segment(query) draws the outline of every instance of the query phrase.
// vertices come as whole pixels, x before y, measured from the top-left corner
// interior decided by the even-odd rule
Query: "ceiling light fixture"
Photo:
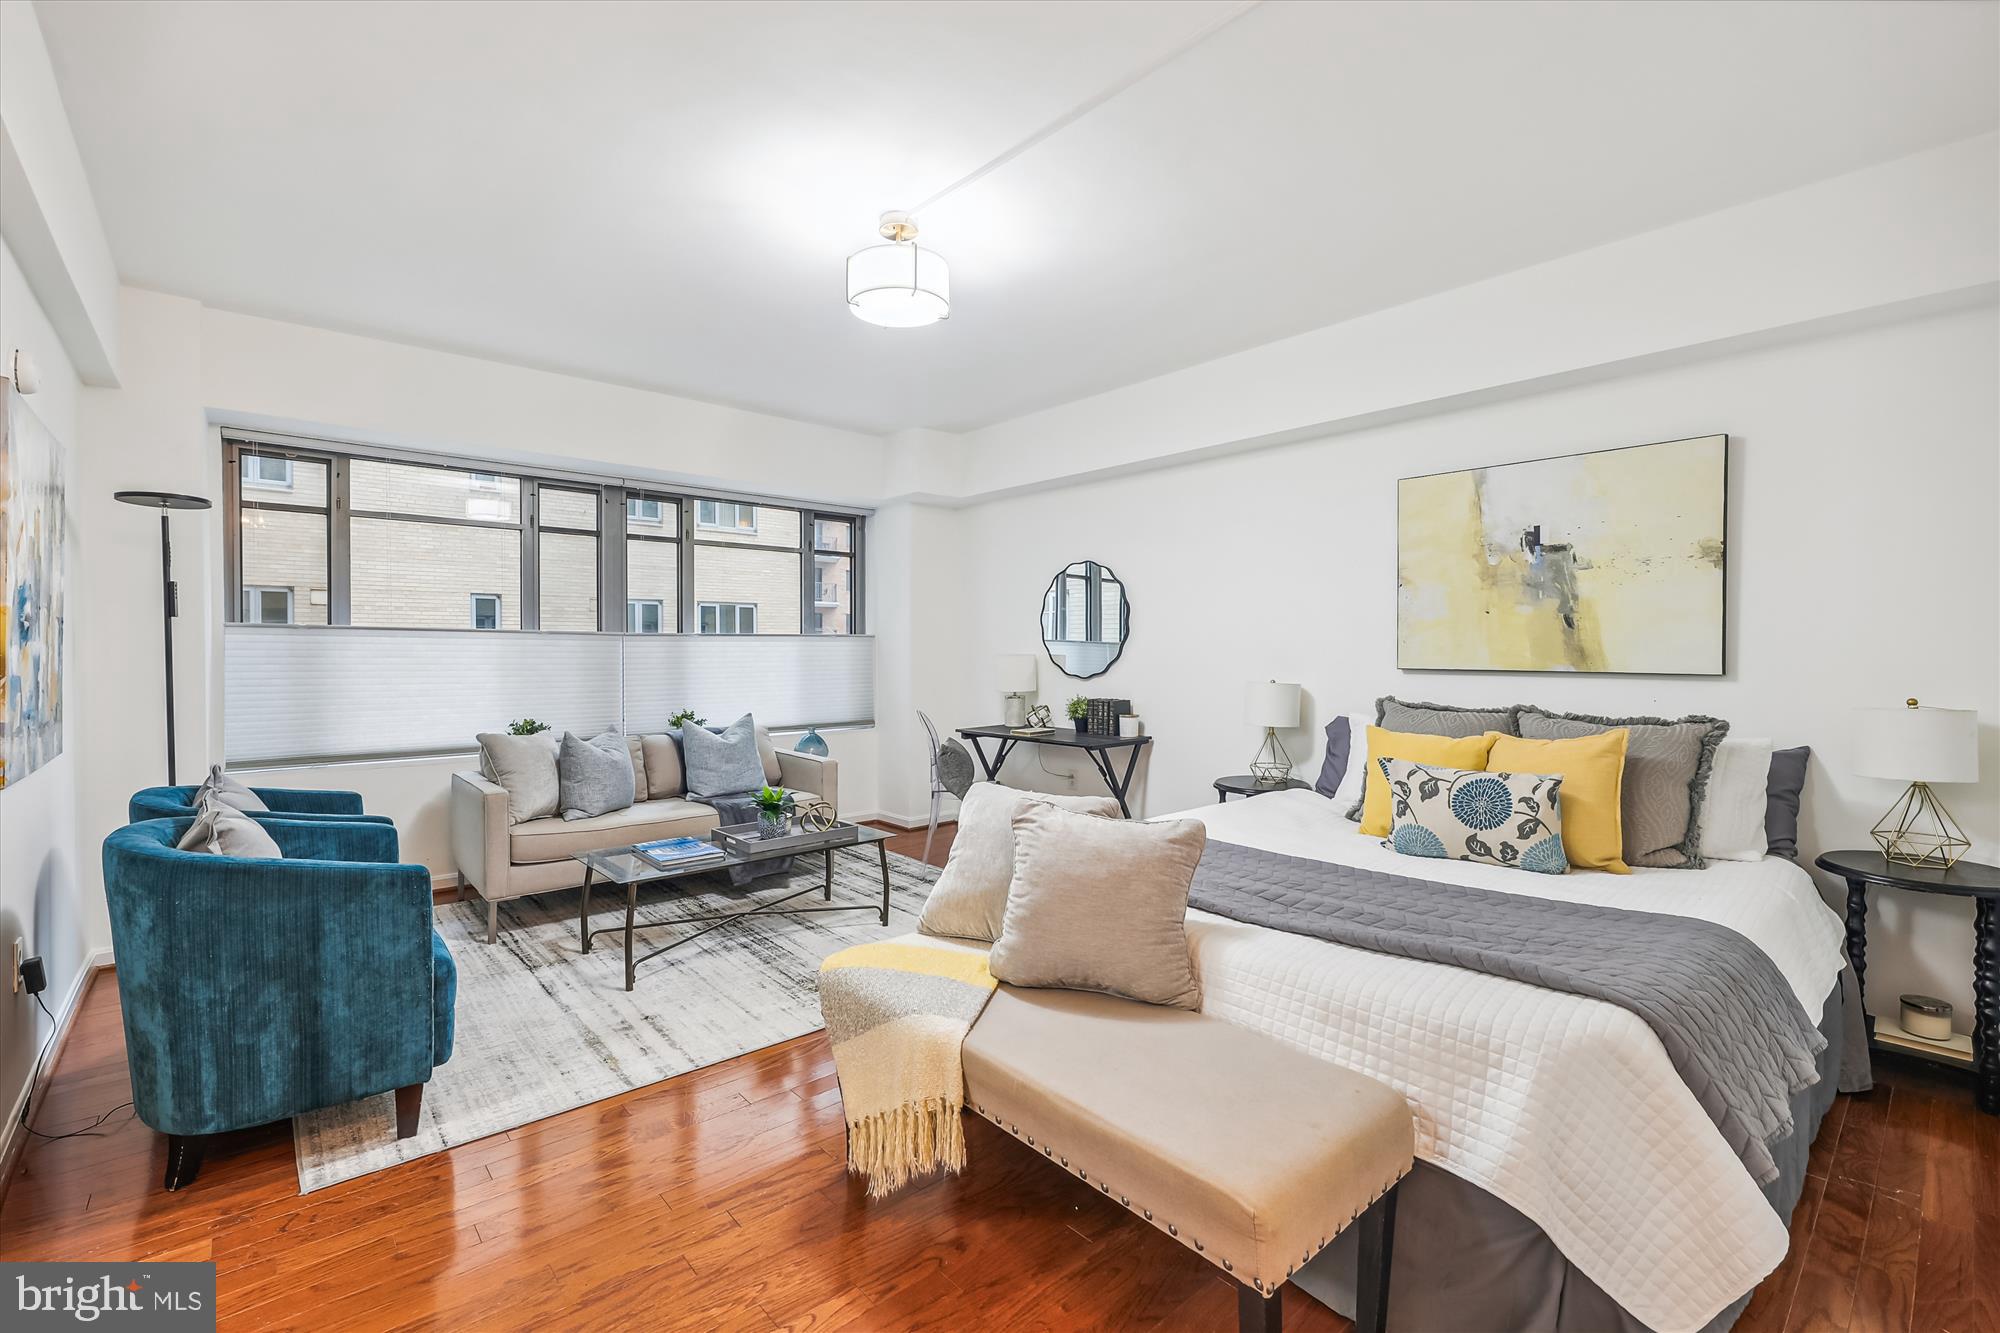
[[[846,292],[849,309],[856,317],[882,328],[920,328],[950,317],[948,264],[939,254],[915,245],[918,228],[915,219],[907,212],[891,211],[881,214],[878,230],[887,243],[867,247],[851,255],[847,262]]]

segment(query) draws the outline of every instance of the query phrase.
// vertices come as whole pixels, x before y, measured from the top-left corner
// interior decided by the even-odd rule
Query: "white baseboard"
[[[35,1079],[31,1063],[30,1078],[13,1099],[4,1124],[0,1126],[0,1199],[3,1199],[30,1134],[20,1122],[23,1107],[31,1097],[39,1100],[51,1082],[87,990],[97,973],[113,965],[113,951],[108,947],[95,950],[86,957],[62,1002],[53,1008],[55,1027],[49,1041],[49,1052],[39,1078]],[[43,1043],[37,1042],[34,1048],[39,1051]]]

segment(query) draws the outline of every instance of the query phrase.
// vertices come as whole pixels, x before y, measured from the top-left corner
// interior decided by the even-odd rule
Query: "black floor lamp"
[[[165,687],[165,713],[168,785],[177,785],[172,622],[178,611],[177,586],[172,579],[169,510],[205,510],[211,508],[211,501],[200,496],[143,490],[116,491],[114,497],[117,501],[160,511]]]

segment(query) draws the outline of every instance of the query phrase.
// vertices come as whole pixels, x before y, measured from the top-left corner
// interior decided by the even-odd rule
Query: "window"
[[[702,499],[697,506],[697,527],[708,530],[754,533],[758,531],[759,505]]]
[[[361,628],[463,630],[469,624],[498,630],[612,634],[861,635],[865,518],[793,506],[646,490],[614,478],[498,471],[491,463],[344,449],[288,440],[268,445],[232,433],[223,440],[229,511],[224,543],[225,601],[233,621]],[[259,589],[289,590],[289,609],[261,600]]]
[[[293,463],[291,459],[265,454],[245,454],[242,460],[242,481],[245,487],[268,490],[292,490],[294,486]]]
[[[626,632],[636,634],[658,634],[662,632],[663,601],[655,599],[627,600]]]
[[[240,619],[247,624],[292,624],[293,589],[286,587],[244,587],[242,591]]]
[[[754,604],[705,602],[699,605],[698,629],[701,634],[725,634],[748,635],[757,633],[757,608]]]

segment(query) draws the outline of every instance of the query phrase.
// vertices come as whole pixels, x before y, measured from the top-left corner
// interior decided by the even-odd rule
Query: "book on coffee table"
[[[683,868],[700,865],[719,864],[727,859],[725,852],[713,843],[703,838],[685,836],[634,844],[633,850],[663,868]]]

